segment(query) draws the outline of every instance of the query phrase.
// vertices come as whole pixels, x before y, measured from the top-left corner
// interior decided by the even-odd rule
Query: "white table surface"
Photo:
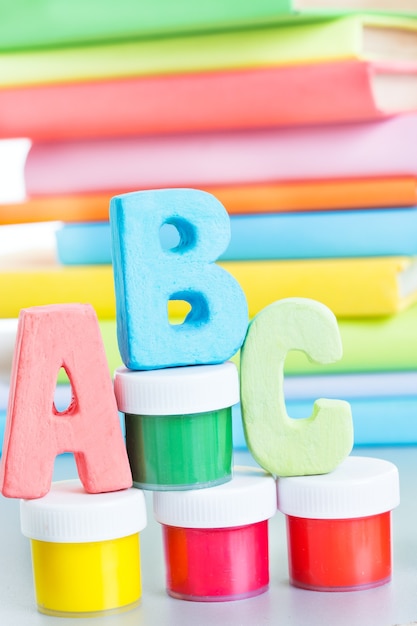
[[[98,624],[105,626],[262,626],[270,624],[282,626],[391,626],[417,624],[417,447],[377,447],[355,448],[354,454],[385,458],[395,463],[400,471],[401,505],[393,512],[393,537],[394,565],[392,583],[370,590],[342,593],[333,593],[306,591],[291,587],[288,582],[285,525],[285,518],[279,512],[270,522],[270,591],[252,599],[222,603],[203,603],[182,601],[171,598],[166,594],[164,584],[164,566],[160,526],[153,519],[150,493],[147,494],[149,524],[141,534],[143,592],[141,605],[133,610],[119,615],[90,618],[57,618],[40,614],[35,606],[29,540],[20,533],[19,501],[0,497],[1,532],[0,537],[0,626],[44,626]],[[70,478],[77,475],[72,455],[65,455],[56,459],[54,479]],[[235,464],[255,464],[248,452],[235,452]]]

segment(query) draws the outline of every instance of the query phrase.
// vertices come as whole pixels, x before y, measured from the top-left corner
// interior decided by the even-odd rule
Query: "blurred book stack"
[[[231,217],[232,242],[218,261],[238,279],[247,296],[251,318],[274,300],[292,296],[313,298],[327,304],[338,317],[344,349],[342,361],[328,366],[313,365],[296,352],[287,355],[287,412],[295,418],[310,414],[315,397],[339,397],[352,403],[356,443],[417,443],[417,186],[417,14],[411,1],[328,2],[324,0],[203,2],[157,0],[150,6],[128,0],[118,2],[87,0],[73,3],[20,0],[12,5],[0,0],[0,139],[30,139],[24,170],[24,196],[0,205],[0,238],[33,225],[33,239],[28,251],[0,253],[0,317],[15,320],[21,308],[40,304],[75,301],[90,302],[98,312],[111,371],[120,364],[115,328],[115,310],[108,216],[109,199],[116,194],[150,188],[193,187],[213,193],[224,205]],[[53,225],[53,235],[43,247],[35,229],[42,223]],[[168,228],[161,230],[161,245],[173,248],[177,234]],[[245,445],[236,409],[235,446]],[[174,318],[182,315],[181,302],[169,309]]]

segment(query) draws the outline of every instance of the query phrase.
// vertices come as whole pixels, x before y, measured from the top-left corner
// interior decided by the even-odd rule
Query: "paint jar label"
[[[391,515],[389,511],[374,516],[346,519],[311,519],[287,516],[287,528],[289,567],[290,580],[293,585],[301,588],[321,591],[344,591],[371,588],[387,583],[391,578]]]
[[[268,520],[240,527],[216,529],[194,529],[163,526],[163,533],[166,564],[166,584],[168,594],[179,599],[205,602],[237,600],[259,595],[268,589],[269,581],[268,536]]]
[[[125,414],[126,434],[126,444],[133,477],[134,486],[151,490],[174,490],[204,488],[224,483],[231,479],[232,457],[232,427],[231,407],[197,414],[166,416],[148,416]]]
[[[105,613],[117,613],[126,611],[138,605],[141,599],[141,582],[139,533],[130,536],[106,541],[83,543],[54,543],[31,540],[32,558],[36,598],[39,612],[50,615],[70,617],[93,616]]]

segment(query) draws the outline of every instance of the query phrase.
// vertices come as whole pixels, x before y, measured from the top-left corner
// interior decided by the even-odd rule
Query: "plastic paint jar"
[[[23,534],[31,539],[32,562],[35,591],[38,609],[41,613],[63,617],[86,617],[123,612],[139,605],[141,597],[141,578],[139,533],[146,525],[146,511],[143,491],[132,488],[112,493],[88,494],[78,479],[53,483],[50,492],[43,498],[20,501],[21,527]]]
[[[235,468],[233,479],[225,484],[202,490],[167,492],[155,492],[153,496],[155,518],[162,526],[166,572],[166,587],[169,595],[179,599],[205,602],[237,600],[259,595],[267,590],[269,584],[268,521],[276,512],[276,487],[274,478],[261,469],[249,468]]]
[[[226,482],[231,479],[232,457],[232,406],[239,401],[239,382],[237,368],[231,361],[216,365],[202,365],[143,371],[135,371],[122,367],[115,371],[114,386],[119,411],[125,413],[126,445],[132,472],[134,486],[152,490],[175,490],[203,488]]]
[[[286,515],[290,583],[294,586],[317,591],[351,591],[375,587],[390,582],[392,567],[391,528],[391,512],[399,503],[399,479],[397,467],[388,461],[373,458],[350,456],[331,473],[322,475],[277,478],[278,509]]]

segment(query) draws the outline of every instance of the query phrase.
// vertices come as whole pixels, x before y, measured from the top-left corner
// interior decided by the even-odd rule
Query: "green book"
[[[225,32],[214,32],[152,39],[135,39],[118,42],[45,49],[6,52],[0,53],[0,84],[2,88],[10,86],[45,84],[101,79],[220,70],[281,66],[292,64],[358,59],[385,62],[400,62],[415,63],[417,59],[417,18],[404,18],[371,14],[356,14],[338,18],[253,27]]]
[[[336,363],[323,365],[310,362],[304,353],[292,350],[287,356],[285,366],[285,374],[289,376],[293,375],[346,374],[365,372],[396,372],[417,370],[417,303],[401,313],[386,317],[339,319],[338,323],[343,345],[343,357]],[[8,379],[11,363],[15,335],[17,327],[17,320],[0,320],[0,337],[1,341],[0,358],[0,378]],[[112,375],[115,369],[123,364],[118,348],[116,322],[113,318],[99,321],[110,372]],[[62,370],[58,378],[59,383],[68,381]],[[239,366],[239,353],[232,358]]]
[[[343,356],[338,362],[331,364],[319,364],[310,362],[304,353],[293,351],[288,353],[285,364],[285,375],[297,375],[340,374],[344,373],[409,371],[417,369],[417,304],[402,312],[388,317],[339,319],[338,324],[341,335],[343,347]],[[111,374],[122,364],[117,342],[116,320],[100,320],[99,322]],[[239,366],[239,352],[232,360]],[[60,377],[62,383],[64,378]]]
[[[337,319],[341,335],[343,348],[343,357],[336,363],[325,365],[316,364],[309,361],[303,353],[293,351],[288,354],[284,370],[288,374],[313,374],[367,372],[373,372],[417,370],[417,305],[415,304],[404,311],[391,316],[371,318],[352,318]]]
[[[110,40],[114,40],[226,29],[271,22],[291,12],[291,0],[182,0],[0,0],[0,50],[42,48]]]
[[[417,303],[402,312],[391,316],[371,318],[346,318],[338,320],[343,346],[343,357],[338,362],[331,364],[318,364],[310,362],[302,352],[292,351],[287,355],[284,372],[288,375],[329,374],[363,372],[381,372],[417,370]],[[122,364],[117,343],[116,324],[115,320],[100,320],[100,325],[109,365],[109,370],[113,372],[115,368]],[[238,365],[239,361],[239,353],[233,359]]]
[[[0,50],[10,50],[42,48],[142,37],[157,37],[183,33],[230,29],[302,18],[310,19],[315,17],[356,12],[383,12],[401,15],[416,15],[415,0],[256,0],[177,0],[117,0],[9,0],[0,0]]]

